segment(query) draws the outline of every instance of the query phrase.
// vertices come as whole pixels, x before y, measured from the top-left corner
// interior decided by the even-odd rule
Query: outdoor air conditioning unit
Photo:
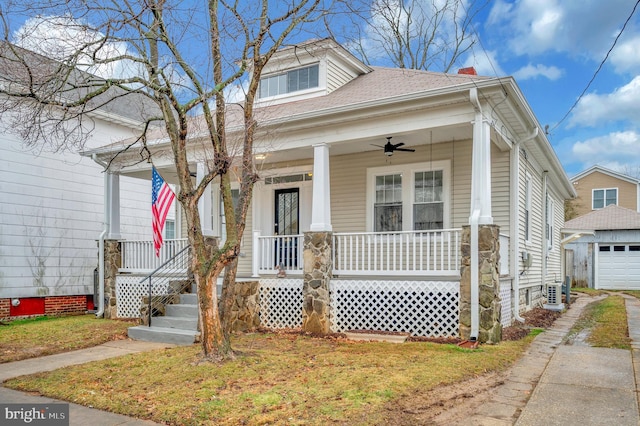
[[[558,282],[546,285],[547,303],[543,305],[545,309],[556,311],[561,311],[564,309],[564,305],[562,302],[562,283]]]

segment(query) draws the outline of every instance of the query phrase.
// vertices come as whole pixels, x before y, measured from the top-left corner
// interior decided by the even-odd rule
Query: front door
[[[275,210],[274,215],[275,219],[274,230],[274,235],[282,237],[275,239],[276,266],[281,266],[285,269],[297,269],[298,265],[298,238],[285,237],[299,234],[299,188],[275,189]]]

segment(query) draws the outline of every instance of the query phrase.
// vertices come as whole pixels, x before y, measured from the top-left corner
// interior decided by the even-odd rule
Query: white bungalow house
[[[472,68],[453,74],[367,66],[334,41],[327,39],[281,50],[268,64],[261,81],[257,118],[260,128],[255,154],[259,175],[239,258],[238,281],[258,282],[259,321],[266,327],[300,327],[309,314],[303,307],[310,299],[306,273],[312,268],[305,253],[315,236],[327,236],[329,272],[322,280],[328,285],[330,330],[335,331],[358,329],[401,331],[424,336],[454,336],[491,341],[497,338],[485,329],[508,324],[522,312],[545,301],[546,284],[560,280],[560,230],[563,225],[563,202],[576,194],[551,146],[514,79],[478,77]],[[147,243],[120,241],[122,257],[116,285],[118,316],[137,316],[139,311],[139,282],[143,274],[154,268],[150,239]],[[224,238],[217,184],[201,199],[201,216],[205,234]],[[120,154],[110,168],[114,181],[121,175],[150,179],[150,166]],[[152,145],[155,166],[169,182],[174,170],[167,155],[169,141],[159,133]],[[192,143],[192,171],[198,177],[207,166],[205,153],[195,139]],[[102,161],[110,160],[121,145],[112,145],[86,153]],[[112,207],[125,193],[109,190]],[[277,266],[283,266],[287,277],[276,278]],[[237,110],[230,106],[230,120]]]

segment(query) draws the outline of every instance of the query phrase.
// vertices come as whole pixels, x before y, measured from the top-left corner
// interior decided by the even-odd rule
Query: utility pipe
[[[513,281],[512,286],[514,290],[514,319],[519,322],[524,323],[525,319],[520,316],[519,311],[520,300],[519,273],[519,243],[520,233],[519,210],[520,160],[520,148],[527,142],[534,139],[538,136],[538,129],[536,126],[530,135],[519,141],[515,145],[512,151],[511,162],[511,192],[510,196],[511,206],[511,227],[512,231],[511,252],[510,273]]]
[[[109,190],[110,180],[106,171],[107,167],[107,164],[98,160],[96,153],[92,155],[92,160],[105,168],[104,175],[104,198],[103,202],[104,206],[104,213],[103,230],[99,237],[99,248],[98,285],[99,289],[98,302],[98,311],[94,314],[98,318],[103,317],[105,308],[104,303],[104,277],[105,273],[104,266],[104,254],[105,238],[109,231],[110,226],[107,203],[109,198]]]

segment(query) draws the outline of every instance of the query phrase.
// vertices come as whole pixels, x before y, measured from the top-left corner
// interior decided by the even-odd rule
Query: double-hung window
[[[413,230],[422,230],[443,229],[444,219],[443,184],[443,170],[433,170],[433,171],[414,172],[414,189],[413,220]]]
[[[402,231],[403,226],[402,215],[403,211],[402,188],[402,174],[390,174],[388,175],[379,175],[375,177],[375,192],[374,215],[374,232],[385,232]]]
[[[259,98],[265,98],[318,87],[319,85],[319,64],[289,71],[281,74],[264,77],[260,81]]]
[[[545,236],[548,250],[553,250],[553,242],[554,222],[555,218],[554,207],[554,202],[550,195],[546,193],[546,201],[545,224]]]
[[[425,231],[445,229],[448,225],[448,191],[449,161],[438,161],[436,162],[380,167],[368,169],[367,212],[367,230],[375,232]]]
[[[593,189],[592,204],[592,210],[600,209],[612,204],[617,204],[617,188],[607,188],[605,189]]]

